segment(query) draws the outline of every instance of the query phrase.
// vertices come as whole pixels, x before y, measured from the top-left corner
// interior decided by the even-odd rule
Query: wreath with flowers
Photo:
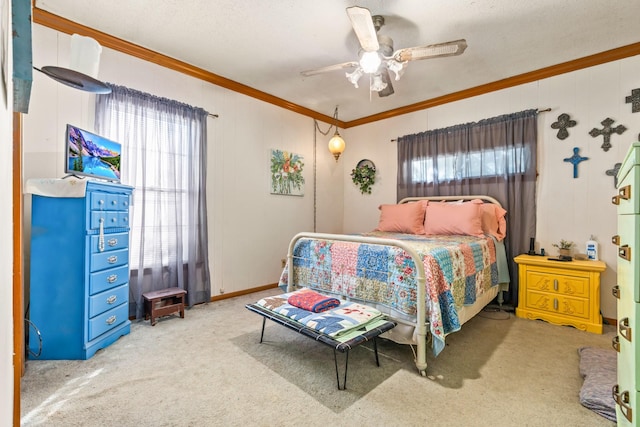
[[[376,170],[375,165],[369,161],[364,162],[360,162],[352,171],[350,175],[354,184],[359,187],[360,192],[363,194],[371,194],[371,188],[375,182],[375,178]]]

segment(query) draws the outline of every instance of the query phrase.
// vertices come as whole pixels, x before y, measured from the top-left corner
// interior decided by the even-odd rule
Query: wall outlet
[[[286,264],[286,260],[287,259],[283,258],[281,260],[281,268],[284,268]]]

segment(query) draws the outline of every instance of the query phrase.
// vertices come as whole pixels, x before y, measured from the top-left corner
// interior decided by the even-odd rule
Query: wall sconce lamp
[[[338,127],[337,123],[338,119],[338,106],[336,106],[333,117],[335,120],[334,125],[336,129],[334,136],[329,140],[328,146],[329,150],[334,157],[337,163],[340,156],[343,152],[346,145],[344,140],[341,136],[338,131]]]

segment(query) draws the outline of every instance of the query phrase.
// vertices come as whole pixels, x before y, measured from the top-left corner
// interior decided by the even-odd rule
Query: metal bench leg
[[[261,330],[260,343],[264,342],[263,341],[264,330],[265,330],[266,317],[263,317],[262,328]]]
[[[335,348],[333,349],[334,357],[334,361],[336,372],[336,376],[338,388],[338,390],[345,390],[346,388],[346,384],[348,365],[348,360],[349,353],[348,349],[345,353],[345,357],[344,376],[342,387],[340,385],[339,369],[338,368],[337,356]]]
[[[375,336],[373,339],[374,349],[376,364],[378,367],[380,366],[379,361],[378,353],[377,340]]]

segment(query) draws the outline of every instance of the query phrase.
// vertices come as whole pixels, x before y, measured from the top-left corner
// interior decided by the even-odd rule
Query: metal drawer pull
[[[107,298],[106,302],[111,305],[112,304],[113,304],[117,301],[117,297],[116,295],[112,295]]]
[[[116,199],[115,201],[114,199],[112,202],[112,205],[116,205],[117,203]]]
[[[628,261],[631,261],[631,249],[628,245],[624,245],[620,247],[619,246],[618,253],[619,257],[624,259]]]
[[[631,198],[631,188],[630,184],[619,189],[619,196],[621,199],[628,200]]]
[[[114,238],[110,239],[109,239],[107,243],[108,243],[108,245],[112,247],[117,245],[118,241],[118,239]]]
[[[117,222],[117,218],[113,218],[112,217],[111,222],[116,223]]]
[[[99,205],[103,205],[105,203],[103,199],[99,200],[98,203]]]
[[[620,343],[619,336],[616,335],[612,340],[612,347],[618,352],[620,352]]]
[[[632,409],[629,403],[629,392],[625,391],[620,394],[619,391],[619,385],[615,384],[612,389],[612,394],[614,401],[620,406],[620,411],[625,417],[629,422],[632,422]]]
[[[116,263],[117,261],[117,256],[113,255],[115,256],[111,256],[106,260],[111,264]]]
[[[619,205],[620,201],[620,197],[616,195],[617,196],[613,196],[611,202],[615,205]]]
[[[114,283],[117,279],[118,278],[117,274],[113,274],[109,276],[108,277],[107,279],[108,283]]]
[[[630,318],[626,317],[624,318],[619,320],[619,329],[620,335],[621,335],[630,342],[632,342],[632,329],[629,325],[629,319]]]
[[[558,300],[556,299],[554,299],[554,310],[558,310]]]
[[[615,285],[612,289],[612,294],[615,298],[620,299],[620,289],[618,285]]]
[[[619,246],[620,244],[620,236],[618,235],[614,235],[611,240],[614,245]]]
[[[108,325],[112,325],[116,320],[116,316],[114,315],[112,316],[107,319],[106,318],[106,322]]]
[[[557,291],[558,291],[558,280],[556,279],[554,279],[554,290]]]

